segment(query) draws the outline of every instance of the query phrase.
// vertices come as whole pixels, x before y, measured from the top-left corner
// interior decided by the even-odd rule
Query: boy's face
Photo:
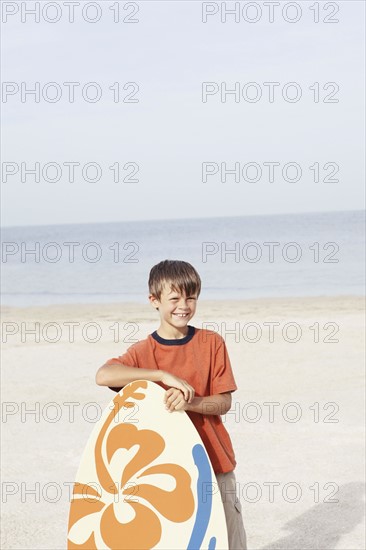
[[[172,290],[169,283],[165,283],[160,300],[159,300],[152,295],[149,296],[149,299],[154,308],[158,308],[162,324],[166,323],[177,328],[185,328],[196,312],[197,294],[190,296],[181,295],[179,292]]]

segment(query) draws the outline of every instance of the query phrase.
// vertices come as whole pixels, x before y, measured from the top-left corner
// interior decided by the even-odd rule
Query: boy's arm
[[[154,382],[160,382],[167,386],[181,390],[187,402],[191,403],[194,397],[195,392],[193,387],[189,385],[186,381],[167,372],[162,370],[137,368],[128,366],[121,363],[109,363],[99,368],[96,374],[96,383],[102,386],[106,386],[114,388],[120,388],[136,380],[143,379]]]
[[[156,382],[161,381],[162,371],[150,369],[145,369],[132,367],[119,363],[109,364],[108,363],[99,368],[96,374],[96,382],[98,385],[112,387],[122,387],[138,379],[143,379]]]
[[[231,392],[227,392],[214,395],[201,397],[195,397],[190,404],[187,405],[187,411],[196,412],[203,414],[225,415],[230,409],[232,400]]]
[[[168,390],[166,393],[165,400],[167,407],[171,412],[175,410],[182,410],[208,415],[221,415],[225,414],[230,410],[232,401],[231,392],[226,392],[209,396],[197,397],[199,396],[194,397],[190,403],[187,403],[180,394],[172,390]]]

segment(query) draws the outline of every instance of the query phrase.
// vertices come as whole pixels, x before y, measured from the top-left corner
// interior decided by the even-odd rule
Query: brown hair
[[[201,280],[199,275],[193,266],[187,262],[176,260],[164,260],[152,267],[151,271],[150,271],[148,284],[150,293],[160,300],[162,291],[165,283],[170,283],[171,289],[182,294],[184,293],[188,297],[197,293],[198,297],[201,290]]]

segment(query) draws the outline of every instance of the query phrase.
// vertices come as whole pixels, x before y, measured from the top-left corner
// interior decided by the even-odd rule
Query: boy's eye
[[[176,301],[180,299],[177,297],[173,297],[169,299],[171,300],[169,301]],[[194,297],[188,297],[187,300],[195,300],[198,298]]]

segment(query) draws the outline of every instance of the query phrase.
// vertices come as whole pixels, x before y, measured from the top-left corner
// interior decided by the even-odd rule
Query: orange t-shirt
[[[206,396],[233,391],[237,389],[224,339],[218,334],[213,331],[188,326],[188,333],[184,338],[171,340],[162,338],[155,331],[145,339],[134,344],[121,356],[108,360],[106,364],[120,363],[126,366],[156,370],[161,369],[187,381],[195,390],[195,396]],[[234,470],[236,463],[235,456],[230,437],[222,422],[220,414],[204,414],[187,411],[203,442],[211,461],[215,474],[228,472]],[[110,388],[118,392],[122,388]],[[163,388],[168,389],[164,384],[160,383]]]

